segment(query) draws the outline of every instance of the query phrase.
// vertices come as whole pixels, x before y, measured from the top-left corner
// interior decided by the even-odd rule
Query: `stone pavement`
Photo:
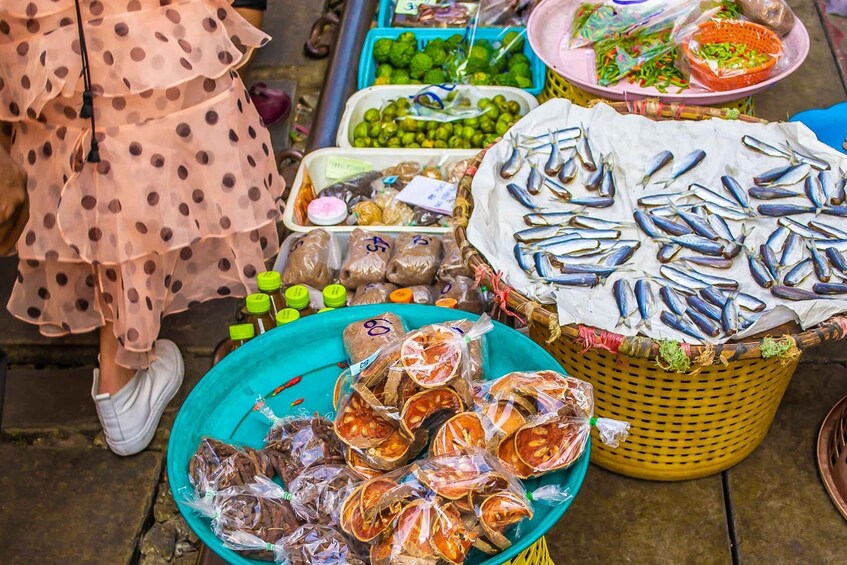
[[[165,320],[164,336],[179,342],[187,362],[186,386],[167,412],[152,448],[138,456],[121,460],[104,449],[90,395],[90,377],[97,353],[94,334],[48,341],[0,309],[0,345],[9,355],[10,363],[0,449],[0,563],[84,564],[193,564],[197,559],[195,539],[173,515],[175,510],[162,476],[168,431],[179,403],[209,367],[212,350],[237,312],[235,301],[219,300]],[[547,536],[555,563],[719,564],[798,563],[842,563],[847,539],[847,525],[833,507],[818,478],[814,456],[818,427],[830,407],[847,392],[847,344],[836,344],[811,351],[802,362],[786,394],[771,431],[761,447],[745,461],[721,475],[695,481],[658,483],[625,478],[592,466],[583,487],[566,516]],[[812,49],[805,65],[792,77],[756,99],[758,115],[779,120],[809,107],[824,107],[845,100],[845,89],[814,0],[793,0],[792,5],[812,35]],[[298,93],[313,93],[320,88],[325,65],[302,57],[302,44],[323,3],[270,0],[271,9],[265,27],[276,39],[254,60],[252,78],[297,82]],[[15,260],[3,258],[0,262],[0,297],[5,303],[15,272]]]

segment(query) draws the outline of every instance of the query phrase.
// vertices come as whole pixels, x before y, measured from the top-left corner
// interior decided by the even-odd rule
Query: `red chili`
[[[270,397],[274,397],[286,389],[292,387],[301,382],[302,378],[300,375],[291,379],[285,383],[276,388],[270,395]]]
[[[294,407],[299,405],[303,403],[304,402],[304,398],[300,398],[298,399],[293,401],[290,405],[290,407]]]

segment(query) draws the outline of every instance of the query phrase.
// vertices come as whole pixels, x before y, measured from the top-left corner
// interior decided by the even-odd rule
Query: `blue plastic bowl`
[[[260,413],[252,411],[258,394],[266,395],[281,384],[298,375],[302,376],[301,383],[266,401],[279,417],[291,413],[290,403],[299,397],[305,400],[295,409],[332,415],[332,392],[336,378],[342,370],[337,364],[345,360],[341,335],[347,324],[391,310],[401,316],[412,329],[434,323],[476,316],[435,307],[414,305],[378,305],[345,308],[302,319],[296,323],[275,329],[251,341],[228,356],[211,370],[194,388],[178,413],[170,437],[167,461],[168,477],[175,499],[188,524],[205,544],[228,562],[242,565],[266,563],[245,558],[226,548],[211,530],[209,520],[200,516],[182,502],[191,488],[188,479],[188,464],[202,437],[209,437],[260,448],[269,425]],[[491,565],[500,564],[516,556],[535,542],[561,518],[582,484],[589,462],[590,443],[581,458],[570,468],[523,482],[529,491],[546,484],[558,484],[572,494],[571,499],[555,506],[535,505],[535,518],[520,525],[520,536],[507,551],[489,558],[481,553],[467,563]],[[493,331],[487,335],[489,377],[495,378],[516,370],[563,370],[553,357],[527,337],[497,322]]]
[[[374,45],[377,40],[383,38],[395,39],[404,32],[413,32],[418,40],[418,49],[423,49],[430,40],[440,38],[445,40],[456,34],[462,35],[467,31],[463,28],[375,28],[368,31],[361,55],[358,73],[358,90],[363,89],[373,85],[376,77],[376,71],[378,64],[372,55]],[[546,67],[539,57],[535,54],[525,33],[526,29],[517,27],[507,28],[477,28],[474,38],[479,40],[496,41],[509,31],[515,31],[524,33],[524,48],[523,53],[529,58],[532,75],[532,88],[523,89],[535,96],[540,95],[543,91],[546,79]]]
[[[789,122],[801,122],[814,132],[819,140],[840,152],[845,153],[843,145],[847,136],[847,102],[843,102],[826,109],[813,109],[802,111],[789,118]]]

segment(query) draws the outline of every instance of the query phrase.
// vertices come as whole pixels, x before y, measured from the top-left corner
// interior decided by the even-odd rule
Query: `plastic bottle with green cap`
[[[293,308],[286,308],[277,313],[276,318],[277,327],[279,327],[298,320],[300,319],[300,312]]]
[[[271,303],[271,313],[275,318],[276,314],[286,308],[286,304],[282,294],[281,285],[281,274],[275,271],[267,271],[257,274],[257,283],[259,292],[266,294],[270,297]]]
[[[233,344],[232,351],[243,345],[255,336],[255,329],[253,325],[249,323],[242,324],[232,325],[229,328],[230,339]]]
[[[293,308],[299,312],[301,318],[315,313],[315,310],[311,308],[309,291],[307,287],[303,285],[292,285],[285,290],[285,300],[289,308]]]
[[[246,309],[249,316],[250,323],[254,326],[255,335],[260,335],[274,328],[275,322],[271,314],[271,301],[269,296],[263,293],[257,293],[246,296]]]
[[[332,309],[341,308],[347,306],[347,290],[343,285],[337,284],[331,284],[324,288],[322,292],[324,306],[327,308],[334,308]]]

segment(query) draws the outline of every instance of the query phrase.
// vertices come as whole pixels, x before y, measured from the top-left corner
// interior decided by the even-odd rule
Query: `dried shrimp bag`
[[[376,283],[384,281],[387,267],[391,254],[393,243],[393,238],[387,235],[374,233],[359,229],[354,229],[351,234],[348,246],[348,255],[341,267],[339,278],[340,283],[349,289],[356,289],[371,283]]]
[[[440,288],[438,298],[451,298],[456,300],[456,308],[465,311],[477,314],[481,314],[485,309],[486,305],[481,291],[476,285],[474,279],[463,276],[451,276],[440,279]]]
[[[372,283],[357,289],[350,305],[353,306],[361,305],[382,304],[389,302],[389,298],[391,293],[400,287],[392,283]]]
[[[583,454],[592,428],[597,427],[600,441],[614,448],[629,435],[629,423],[611,419],[594,417],[593,387],[590,383],[552,371],[531,372],[513,372],[495,380],[482,383],[477,389],[475,408],[488,432],[488,447],[511,473],[522,479],[539,476],[572,466]]]
[[[297,284],[303,284],[319,290],[330,284],[334,280],[337,271],[341,264],[341,253],[340,248],[330,232],[324,229],[317,229],[297,237],[291,244],[282,274],[282,283],[285,287]]]
[[[404,232],[397,237],[394,254],[389,262],[386,275],[388,280],[400,286],[431,285],[441,261],[441,242],[437,237],[429,235]]]
[[[354,365],[364,361],[378,351],[399,342],[408,332],[407,326],[401,317],[391,312],[386,312],[377,316],[360,320],[350,324],[344,330],[342,335],[344,347],[349,363]]]
[[[343,446],[335,434],[331,420],[316,415],[311,417],[293,416],[278,418],[260,397],[258,402],[259,408],[272,424],[265,438],[265,446],[264,451],[268,456],[274,469],[285,485],[289,485],[307,469],[315,465],[331,464],[343,462]]]

